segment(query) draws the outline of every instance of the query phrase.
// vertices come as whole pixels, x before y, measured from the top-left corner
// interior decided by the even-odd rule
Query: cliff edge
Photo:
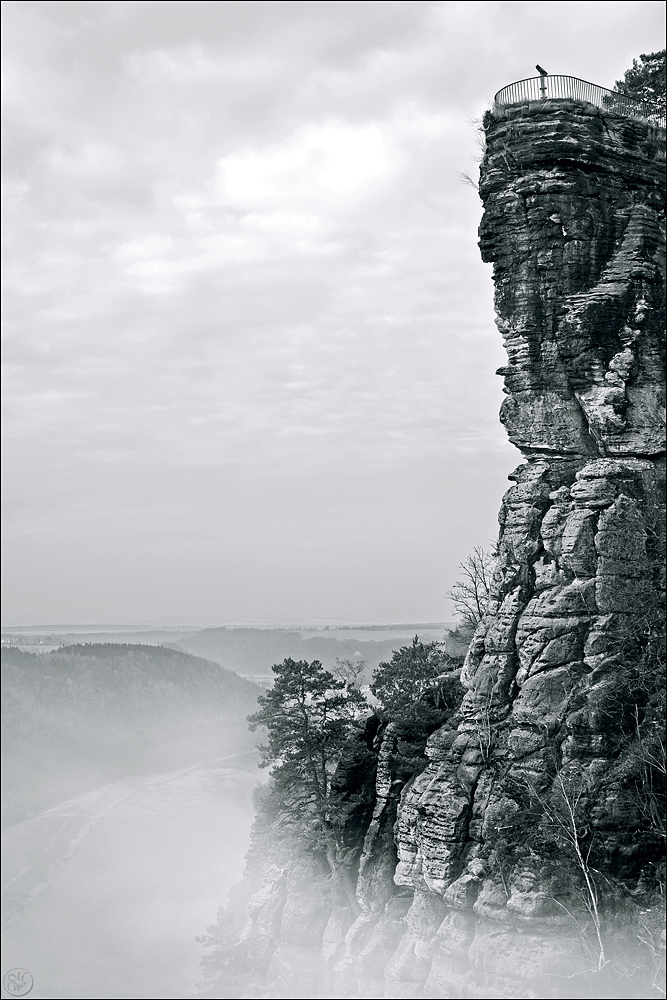
[[[606,996],[653,995],[661,954],[653,918],[664,840],[664,758],[659,737],[664,626],[665,492],[665,301],[664,132],[579,101],[538,101],[485,116],[486,151],[479,184],[485,213],[479,230],[482,258],[493,263],[497,320],[508,354],[501,421],[526,460],[509,478],[514,483],[502,500],[497,564],[488,612],[474,636],[460,677],[465,693],[459,709],[429,737],[420,768],[401,769],[401,743],[390,724],[358,749],[376,786],[355,857],[359,914],[353,914],[298,872],[280,869],[255,898],[244,941],[269,941],[263,959],[266,978],[245,996],[525,997]],[[347,794],[365,796],[356,768],[350,767]]]

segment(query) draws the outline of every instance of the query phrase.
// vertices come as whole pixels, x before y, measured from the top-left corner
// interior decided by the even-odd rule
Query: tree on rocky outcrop
[[[457,663],[445,653],[441,643],[433,642],[422,643],[416,634],[411,645],[402,647],[393,653],[390,661],[379,664],[370,685],[370,690],[378,701],[380,715],[392,722],[404,737],[415,740],[422,738],[435,729],[458,705],[462,692],[458,678]]]
[[[487,609],[495,559],[492,552],[477,545],[458,567],[461,575],[447,595],[452,602],[460,622],[458,632],[469,639],[479,624]]]
[[[625,72],[623,80],[616,81],[614,89],[618,92],[649,105],[654,108],[657,115],[664,115],[666,104],[666,49],[661,51],[640,55],[639,60],[633,59],[633,66]]]
[[[346,741],[356,728],[361,717],[368,709],[362,694],[356,686],[336,677],[317,660],[310,662],[288,658],[272,667],[275,679],[273,688],[258,698],[259,710],[247,718],[252,732],[261,726],[266,727],[269,742],[260,747],[262,758],[259,766],[271,765],[271,796],[273,810],[309,838],[312,846],[320,846],[326,856],[332,877],[340,883],[351,906],[356,906],[353,886],[344,861],[345,848],[336,825],[336,804],[331,792],[332,777]]]

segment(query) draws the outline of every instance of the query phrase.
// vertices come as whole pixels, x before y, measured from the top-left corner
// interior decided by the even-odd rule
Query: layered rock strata
[[[588,105],[553,102],[525,106],[485,120],[487,146],[479,187],[485,210],[480,230],[482,257],[494,264],[496,319],[508,353],[501,421],[528,461],[516,470],[500,511],[499,555],[488,613],[475,634],[461,677],[466,690],[456,735],[446,729],[433,734],[426,751],[431,763],[405,791],[396,828],[398,851],[396,883],[440,898],[449,909],[443,925],[469,935],[466,990],[440,947],[424,986],[426,996],[482,996],[490,976],[495,997],[504,982],[513,997],[518,968],[539,995],[558,988],[553,977],[581,972],[582,955],[562,934],[560,951],[549,928],[558,923],[566,932],[574,887],[586,877],[578,852],[595,869],[632,883],[659,854],[658,832],[646,819],[639,779],[624,780],[637,730],[659,662],[648,647],[664,608],[665,384],[664,138],[646,124],[603,115]],[[521,939],[534,957],[529,963],[515,954]]]
[[[615,995],[602,981],[612,932],[595,919],[604,879],[639,899],[660,852],[651,767],[641,733],[655,692],[659,658],[654,647],[664,600],[664,296],[665,292],[664,133],[580,102],[537,102],[488,116],[480,188],[485,210],[479,236],[483,259],[494,264],[497,320],[508,354],[501,421],[526,460],[510,477],[513,484],[502,500],[497,564],[488,612],[474,637],[460,678],[466,692],[459,713],[429,738],[424,769],[408,780],[396,779],[394,735],[387,729],[379,746],[375,805],[359,862],[357,919],[335,906],[323,932],[321,990],[328,996],[443,997],[543,997]],[[648,969],[660,949],[656,942],[640,955],[635,934],[624,940],[628,967]]]

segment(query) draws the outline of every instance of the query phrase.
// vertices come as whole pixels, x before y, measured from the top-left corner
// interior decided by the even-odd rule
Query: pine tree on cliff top
[[[632,67],[625,72],[623,80],[616,81],[614,89],[618,92],[649,105],[654,108],[657,115],[665,116],[667,79],[666,66],[666,49],[661,51],[640,55],[639,60],[634,59]]]
[[[413,740],[424,738],[438,726],[458,705],[460,685],[452,673],[457,664],[445,652],[441,643],[435,642],[422,643],[416,634],[411,644],[393,652],[390,661],[380,663],[369,686],[379,705],[378,712],[382,718],[393,722],[402,737]],[[453,683],[442,684],[442,676],[447,673],[452,674]],[[436,684],[441,681],[436,695]]]
[[[271,776],[275,794],[294,823],[313,820],[322,838],[332,876],[340,883],[351,906],[356,907],[354,888],[342,859],[344,850],[335,827],[331,794],[331,779],[345,741],[355,727],[361,714],[368,709],[363,696],[356,686],[337,678],[317,661],[287,659],[272,668],[275,678],[274,688],[258,698],[259,710],[247,718],[251,731],[263,725],[268,731],[268,742],[260,748],[262,755],[260,766],[272,765]]]

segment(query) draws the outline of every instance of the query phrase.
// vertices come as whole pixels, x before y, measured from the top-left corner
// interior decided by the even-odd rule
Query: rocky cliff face
[[[482,257],[494,264],[497,322],[508,353],[501,421],[526,460],[509,478],[514,482],[501,503],[499,554],[490,607],[472,642],[461,677],[465,693],[459,712],[428,739],[425,767],[406,782],[391,726],[376,739],[377,777],[375,808],[360,856],[357,919],[336,905],[317,942],[321,995],[407,997],[555,997],[617,994],[606,965],[611,950],[626,970],[641,968],[648,977],[637,995],[648,995],[659,948],[639,905],[632,919],[646,922],[643,946],[634,931],[624,936],[598,910],[628,913],[629,899],[641,901],[660,854],[660,764],[654,739],[656,680],[661,667],[656,645],[664,591],[664,138],[649,126],[573,102],[541,102],[487,115],[480,193],[485,207],[479,236]],[[283,939],[271,961],[279,966]]]
[[[479,189],[486,208],[479,235],[483,258],[494,263],[497,321],[508,352],[501,420],[528,461],[514,472],[500,511],[499,556],[489,611],[474,638],[461,676],[466,692],[456,735],[444,730],[434,734],[426,751],[431,763],[405,792],[396,829],[399,859],[396,882],[440,897],[450,912],[477,915],[467,921],[472,997],[478,972],[495,977],[494,990],[524,967],[529,981],[577,964],[565,935],[559,956],[551,934],[546,962],[507,961],[516,948],[506,940],[509,926],[525,927],[535,955],[550,924],[562,923],[563,902],[586,873],[578,849],[592,867],[632,884],[659,854],[658,831],[646,818],[637,721],[644,718],[659,658],[650,647],[664,601],[664,154],[651,128],[638,122],[606,117],[583,105],[531,105],[486,121],[487,147]],[[446,989],[439,959],[430,974]]]

